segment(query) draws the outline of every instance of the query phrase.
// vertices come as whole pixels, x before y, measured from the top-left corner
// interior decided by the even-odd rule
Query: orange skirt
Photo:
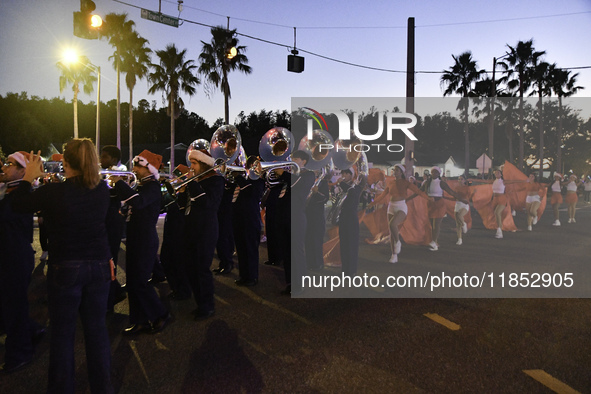
[[[446,212],[446,207],[445,202],[443,198],[439,198],[432,202],[428,200],[428,214],[430,219],[435,218],[442,218],[445,216]]]
[[[553,192],[551,198],[551,205],[557,204],[561,204],[563,202],[563,198],[560,192]]]
[[[502,194],[504,195],[498,195],[493,197],[493,207],[495,207],[499,205],[506,206],[507,204],[507,199],[506,195]]]
[[[576,192],[567,192],[565,199],[565,202],[568,204],[574,204],[578,201],[578,197]]]

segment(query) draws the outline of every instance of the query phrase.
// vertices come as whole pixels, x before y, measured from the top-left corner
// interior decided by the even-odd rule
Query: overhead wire
[[[528,17],[513,18],[471,22],[460,22],[440,24],[424,25],[415,27],[434,27],[460,25],[484,23],[491,23],[522,20],[556,17],[567,16],[591,13],[591,11]],[[397,70],[364,65],[346,61],[323,55],[297,47],[297,50],[310,55],[330,61],[350,66],[371,70],[384,72],[405,74],[407,70]],[[295,26],[290,26],[259,21],[252,20],[224,15],[190,6],[183,5],[184,8],[188,8],[213,15],[253,23],[264,24],[293,29]],[[405,26],[377,27],[297,27],[297,29],[393,29],[408,28]],[[280,43],[258,37],[252,36],[244,33],[236,32],[237,35],[254,40],[277,46],[288,48],[294,48],[287,44]],[[177,18],[185,22],[210,28],[217,27],[212,25],[183,18]],[[444,74],[447,70],[439,71],[435,71],[417,70],[415,74]],[[566,70],[589,69],[591,66],[579,66],[577,67],[562,67],[557,69]],[[142,9],[142,7],[119,0],[112,1],[136,8]],[[167,0],[161,0],[165,3],[177,4],[177,1]],[[483,70],[487,75],[493,71]]]

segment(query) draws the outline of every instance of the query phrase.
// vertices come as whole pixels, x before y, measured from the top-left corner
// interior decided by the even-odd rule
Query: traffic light
[[[226,42],[226,57],[227,59],[231,59],[237,55],[237,51],[236,47],[237,43],[237,39],[233,37],[233,34],[227,37]]]
[[[291,51],[293,55],[288,55],[288,71],[291,72],[300,73],[304,71],[304,57],[298,56],[297,56],[299,52],[295,49]]]
[[[89,0],[80,0],[80,11],[75,11],[73,14],[73,32],[75,36],[86,39],[98,39],[98,32],[97,28],[102,25],[102,20],[100,16],[91,14],[96,8],[95,2]]]

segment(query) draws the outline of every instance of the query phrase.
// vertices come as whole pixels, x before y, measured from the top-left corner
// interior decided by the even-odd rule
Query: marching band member
[[[23,180],[27,160],[29,156],[28,152],[16,152],[8,156],[7,161],[0,167],[0,256],[0,315],[6,334],[4,363],[0,367],[0,371],[7,372],[12,372],[22,368],[31,362],[33,356],[35,342],[46,331],[29,318],[28,286],[31,280],[31,275],[34,268],[34,251],[31,245],[33,234],[33,214],[29,212],[25,213],[14,212],[13,205],[15,197],[14,192]],[[28,183],[23,187],[31,187]]]
[[[167,296],[174,300],[184,300],[191,297],[191,288],[186,273],[185,267],[187,256],[184,239],[185,215],[185,210],[179,206],[179,205],[173,190],[165,195],[165,205],[166,215],[163,228],[163,239],[161,247],[160,256],[161,264],[172,292]],[[182,164],[177,166],[174,173],[185,174],[189,172],[189,168]]]
[[[470,210],[469,204],[463,202],[458,200],[455,205],[454,210],[455,217],[456,223],[456,232],[458,240],[455,245],[462,245],[462,233],[466,234],[468,230],[468,226],[463,219]],[[462,200],[469,201],[474,193],[471,190],[464,176],[463,175],[458,177],[458,185],[455,190],[457,194]]]
[[[258,284],[258,278],[259,250],[261,227],[259,203],[263,193],[265,181],[261,179],[252,180],[241,176],[236,176],[235,181],[238,187],[239,191],[233,207],[233,221],[234,237],[239,266],[239,279],[234,282],[240,286],[252,286]],[[251,156],[247,159],[246,168],[249,168],[257,160],[257,156]]]
[[[218,217],[219,235],[216,247],[217,255],[219,259],[219,266],[212,271],[217,275],[223,275],[228,274],[233,270],[234,266],[233,254],[235,247],[235,243],[233,225],[233,216],[235,195],[237,187],[236,183],[226,179],[224,185],[224,190],[218,211]]]
[[[295,278],[295,285],[294,294],[301,294],[301,278],[304,274],[306,261],[305,252],[305,239],[306,223],[305,206],[307,197],[315,179],[313,172],[309,171],[304,168],[309,159],[309,155],[303,151],[296,151],[291,154],[292,160],[301,167],[300,176],[294,177],[288,172],[281,169],[275,170],[284,184],[279,196],[277,207],[278,226],[281,239],[281,251],[283,256],[286,287],[281,293],[287,295],[292,293],[292,276]],[[292,274],[292,260],[295,263]]]
[[[318,185],[312,187],[312,194],[309,196],[306,207],[306,217],[307,221],[306,234],[306,242],[305,246],[307,263],[307,268],[311,270],[322,270],[324,267],[323,248],[325,229],[326,225],[325,220],[325,205],[329,198],[329,191],[328,180],[325,176]]]
[[[413,183],[405,179],[405,167],[401,164],[394,165],[394,182],[388,182],[387,186],[382,195],[390,195],[390,200],[388,204],[387,213],[390,235],[390,242],[392,254],[389,263],[396,263],[398,260],[397,256],[401,250],[401,244],[399,232],[400,227],[407,217],[408,211],[406,203],[408,190],[415,193],[407,199],[411,199],[418,195],[428,200],[434,200],[430,198]],[[379,196],[376,200],[379,201]]]
[[[561,203],[562,205],[563,200],[561,192],[562,184],[562,175],[556,171],[554,174],[554,180],[550,187],[552,192],[551,199],[551,204],[553,209],[554,217],[555,221],[553,222],[553,226],[560,226],[561,224],[559,218],[559,208]]]
[[[464,204],[470,203],[465,199],[460,197],[456,192],[451,189],[445,181],[440,178],[441,174],[441,168],[434,166],[431,170],[431,175],[422,185],[421,190],[425,191],[429,197],[433,197],[433,201],[428,202],[429,219],[431,220],[432,230],[432,240],[429,246],[431,251],[437,251],[439,246],[437,242],[440,231],[442,220],[446,213],[445,202],[443,199],[443,190]]]
[[[573,174],[570,175],[568,183],[566,184],[567,192],[565,200],[568,206],[568,210],[569,218],[568,223],[576,223],[575,216],[576,208],[576,204],[578,200],[577,191],[578,187],[583,183],[581,181],[577,181],[577,176]]]
[[[106,226],[110,249],[114,264],[114,274],[117,275],[117,269],[120,246],[124,231],[125,223],[125,217],[120,213],[121,205],[121,200],[113,188],[110,191],[110,202],[106,222]],[[120,165],[121,152],[116,146],[110,145],[102,147],[100,158],[100,165],[103,170],[118,171],[127,171],[126,167]],[[108,310],[112,311],[115,304],[122,301],[126,298],[124,289],[116,278],[111,283],[108,301]]]
[[[99,164],[94,144],[88,139],[72,139],[64,148],[63,165],[66,177],[65,182],[48,184],[31,192],[31,183],[42,174],[40,152],[28,162],[23,180],[15,192],[15,210],[31,212],[42,210],[49,230],[49,260],[47,276],[49,316],[51,324],[48,393],[75,393],[75,372],[74,347],[77,316],[80,315],[84,331],[89,384],[91,392],[112,393],[110,365],[111,361],[109,338],[105,320],[110,281],[112,277],[112,269],[105,223],[109,202],[109,192],[106,183],[102,182],[98,170]]]
[[[359,175],[357,181],[353,181],[351,169],[346,169],[340,172],[343,179],[338,185],[345,194],[341,205],[338,220],[340,251],[342,266],[342,272],[346,275],[352,276],[356,274],[358,262],[359,238],[359,220],[357,215],[359,202],[361,193],[364,189],[367,182],[367,177]]]
[[[217,215],[224,188],[224,179],[212,170],[197,181],[190,182],[179,195],[179,205],[185,208],[185,239],[188,257],[186,264],[186,271],[197,306],[194,315],[196,320],[206,319],[214,315],[214,291],[213,274],[210,270],[218,237],[218,220]],[[214,166],[215,161],[206,149],[194,150],[189,154],[190,167],[194,175],[203,174]]]
[[[545,192],[545,188],[539,183],[537,181],[535,173],[531,172],[528,178],[528,183],[526,186],[527,193],[526,200],[526,209],[527,217],[528,231],[532,231],[532,225],[536,225],[538,221],[538,215],[537,211],[541,203],[541,198],[540,194]]]
[[[153,287],[148,282],[151,276],[157,257],[159,242],[156,226],[162,203],[162,194],[160,186],[158,169],[163,161],[161,156],[145,150],[133,159],[133,171],[137,176],[139,183],[137,190],[133,190],[126,182],[113,176],[116,181],[114,189],[123,202],[129,206],[127,221],[126,266],[130,326],[123,330],[123,335],[136,335],[143,332],[155,333],[163,330],[172,317],[161,301]]]
[[[267,239],[267,245],[268,259],[263,263],[266,265],[271,265],[276,266],[280,265],[282,259],[281,246],[281,242],[279,232],[280,222],[281,218],[277,215],[277,206],[279,198],[283,188],[283,184],[271,185],[267,183],[265,191],[261,200],[261,207],[265,209],[265,231]]]

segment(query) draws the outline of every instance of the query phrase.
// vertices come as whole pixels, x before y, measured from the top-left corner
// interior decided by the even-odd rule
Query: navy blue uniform
[[[70,393],[75,391],[74,377],[75,371],[74,348],[76,325],[78,313],[83,324],[90,386],[91,392],[112,392],[110,369],[110,344],[105,319],[111,273],[109,261],[111,257],[108,245],[105,223],[109,200],[109,190],[105,182],[101,182],[93,189],[85,188],[79,181],[80,177],[71,177],[62,183],[49,183],[30,193],[30,184],[23,182],[16,191],[14,209],[29,212],[43,211],[49,239],[49,258],[47,275],[49,314],[52,331],[51,335],[48,392]]]
[[[185,265],[187,257],[186,246],[184,239],[185,213],[184,208],[179,207],[178,202],[168,195],[170,199],[165,207],[167,212],[164,224],[163,233],[163,239],[160,254],[160,260],[169,284],[175,298],[180,299],[190,298],[191,290],[185,269]]]
[[[156,226],[162,203],[162,194],[159,182],[152,175],[142,179],[136,191],[131,188],[122,180],[116,182],[115,189],[121,200],[129,206],[127,228],[126,257],[127,290],[129,299],[130,323],[144,325],[166,315],[167,311],[158,296],[152,285],[147,282],[151,277],[157,257],[159,242]]]
[[[241,279],[245,281],[258,281],[259,248],[261,228],[260,211],[260,200],[262,196],[264,187],[264,181],[260,179],[254,180],[237,177],[236,182],[240,189],[238,196],[234,204],[233,220],[234,228],[234,236],[239,265],[239,274]]]
[[[118,257],[125,224],[125,218],[120,212],[121,204],[121,200],[113,189],[110,192],[110,203],[107,213],[106,224],[106,228],[108,239],[110,252],[114,263],[114,274],[117,274]],[[108,303],[108,309],[113,309],[115,303],[120,295],[124,294],[121,285],[117,279],[111,281]]]
[[[324,236],[326,224],[325,221],[325,205],[329,198],[329,189],[326,177],[318,184],[318,192],[312,194],[308,200],[306,208],[307,225],[306,232],[306,257],[308,269],[319,270],[324,267],[323,250]]]
[[[5,362],[7,366],[20,364],[31,360],[34,350],[32,340],[36,324],[32,322],[29,316],[28,289],[34,265],[34,251],[31,245],[33,238],[33,213],[18,213],[14,211],[12,206],[15,196],[10,190],[19,185],[19,180],[7,184],[8,191],[0,202],[0,304],[1,316],[7,336],[5,343]]]
[[[315,179],[313,172],[302,169],[299,176],[293,176],[286,171],[281,175],[280,180],[284,183],[284,187],[280,195],[277,206],[277,211],[278,215],[281,240],[281,248],[283,255],[286,284],[292,285],[292,273],[295,280],[293,288],[297,290],[301,288],[301,277],[305,272],[306,259],[305,254],[305,244],[306,218],[305,209],[307,197]],[[294,265],[292,269],[292,261]]]
[[[219,260],[219,269],[229,270],[233,269],[234,265],[233,257],[234,247],[233,212],[233,201],[236,184],[233,183],[226,180],[224,190],[218,211],[218,215],[219,235],[216,248]]]
[[[344,182],[341,182],[340,187],[346,194],[340,210],[338,223],[339,231],[340,251],[342,267],[342,272],[346,275],[355,275],[357,271],[358,261],[359,239],[359,221],[357,212],[361,194],[367,181],[365,177],[359,184],[351,187]]]
[[[224,178],[218,175],[214,175],[197,182],[189,183],[185,192],[179,194],[179,205],[185,208],[185,233],[188,257],[186,264],[186,270],[197,306],[197,314],[203,314],[214,311],[214,291],[213,276],[210,270],[218,237],[219,228],[217,215],[220,203],[224,190]]]
[[[280,220],[283,220],[278,216],[277,209],[277,205],[280,194],[282,190],[282,185],[267,185],[267,189],[265,192],[262,203],[265,209],[265,230],[267,241],[268,261],[277,266],[282,260],[281,240],[279,230],[280,232]]]

